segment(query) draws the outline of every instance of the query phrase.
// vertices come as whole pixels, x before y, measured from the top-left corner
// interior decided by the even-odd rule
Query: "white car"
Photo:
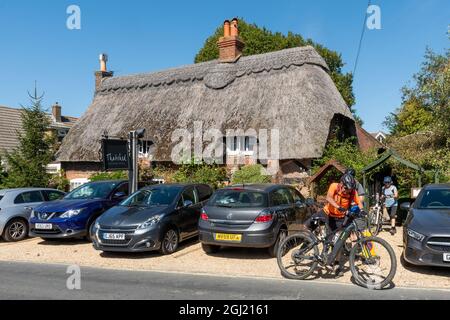
[[[29,227],[28,222],[32,210],[41,203],[49,201],[57,200],[63,197],[65,193],[58,190],[45,188],[20,188],[16,189],[4,189],[0,190],[0,235],[4,240],[9,242],[22,240],[28,236]]]

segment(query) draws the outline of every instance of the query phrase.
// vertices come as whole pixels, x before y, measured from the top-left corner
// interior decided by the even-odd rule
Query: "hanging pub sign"
[[[128,170],[129,168],[128,144],[127,140],[111,139],[102,139],[102,150],[104,170],[106,171],[119,170]]]

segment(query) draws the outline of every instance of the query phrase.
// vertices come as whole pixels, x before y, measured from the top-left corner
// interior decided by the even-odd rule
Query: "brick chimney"
[[[242,54],[242,51],[244,47],[244,42],[240,39],[239,35],[238,24],[238,19],[234,18],[231,22],[231,24],[229,20],[224,20],[224,33],[223,37],[220,37],[218,42],[219,52],[219,61],[226,63],[235,62],[239,59]]]
[[[96,92],[99,88],[103,79],[108,78],[113,76],[113,72],[111,71],[107,71],[107,66],[106,64],[108,60],[108,56],[105,54],[100,54],[99,58],[100,62],[100,71],[96,71],[95,74],[95,90]]]
[[[61,117],[61,106],[60,106],[57,101],[52,107],[52,115],[53,117],[56,122],[62,122]]]

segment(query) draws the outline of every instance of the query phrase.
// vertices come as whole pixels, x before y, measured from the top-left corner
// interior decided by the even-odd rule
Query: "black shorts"
[[[396,218],[397,206],[398,205],[394,205],[390,207],[386,207],[387,212],[389,216],[391,219],[395,219]]]

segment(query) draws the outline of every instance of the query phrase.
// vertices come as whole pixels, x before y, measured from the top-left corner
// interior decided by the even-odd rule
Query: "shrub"
[[[190,162],[182,164],[179,169],[175,171],[172,177],[173,182],[178,182],[183,183],[187,182],[192,183],[204,183],[209,185],[214,188],[219,188],[222,184],[227,178],[226,169],[222,167],[215,164],[209,164],[202,162],[197,164],[193,159]]]
[[[263,170],[263,166],[258,164],[256,165],[247,165],[242,167],[237,171],[233,174],[232,181],[233,184],[252,183],[267,183],[271,182],[271,177],[267,175],[262,174]]]

